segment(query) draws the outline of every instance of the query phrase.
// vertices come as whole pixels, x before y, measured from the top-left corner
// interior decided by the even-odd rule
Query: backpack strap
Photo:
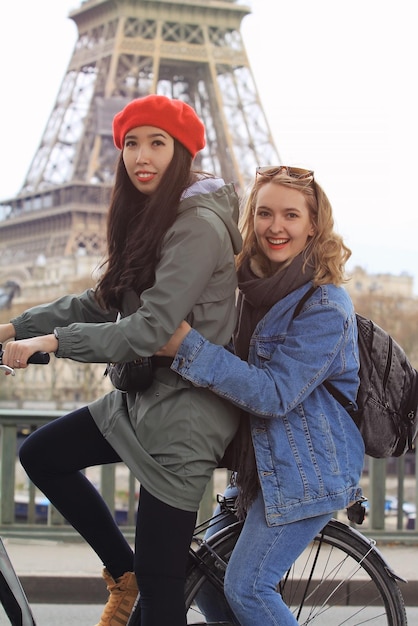
[[[296,306],[294,311],[293,313],[292,320],[296,318],[300,313],[303,307],[306,302],[316,290],[318,288],[312,285],[309,289],[302,297]]]
[[[349,400],[331,383],[327,379],[322,383],[326,389],[342,406],[346,411],[350,414],[354,412],[354,406],[353,402]]]
[[[354,407],[353,403],[349,400],[331,383],[326,379],[323,384],[327,390],[343,407],[348,413],[354,412]],[[309,290],[304,294],[296,306],[292,316],[292,320],[298,316],[302,309],[304,305],[314,292],[316,291],[317,287],[311,286]]]

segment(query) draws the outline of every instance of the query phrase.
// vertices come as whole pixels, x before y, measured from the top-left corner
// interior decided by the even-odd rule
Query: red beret
[[[162,95],[148,95],[148,96],[136,99],[127,104],[123,110],[116,114],[113,120],[113,136],[115,145],[120,151],[123,147],[125,135],[133,128],[146,125],[157,127],[165,131],[184,145],[193,157],[205,146],[205,129],[203,124],[192,107],[179,99],[171,99]]]

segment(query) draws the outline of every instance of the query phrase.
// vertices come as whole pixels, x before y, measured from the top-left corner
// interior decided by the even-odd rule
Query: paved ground
[[[80,543],[35,539],[4,538],[3,541],[13,566],[19,577],[30,603],[37,626],[78,626],[83,625],[92,626],[98,622],[107,594],[101,575],[102,566],[97,557],[86,544]],[[379,549],[395,572],[410,582],[401,586],[407,607],[409,625],[418,624],[418,546],[388,544],[390,545],[379,545]],[[0,605],[0,626],[10,624]],[[324,621],[323,626],[335,626]]]
[[[74,586],[76,580],[81,581],[79,585],[84,587],[84,596],[89,590],[89,581],[97,581],[100,589],[104,588],[104,584],[101,578],[102,563],[86,543],[33,539],[4,538],[4,543],[14,568],[21,580],[29,581],[41,578],[45,581],[55,580],[57,586],[59,577],[67,580],[72,579]],[[378,548],[396,574],[408,580],[410,585],[418,591],[418,546],[399,545],[393,544],[378,544]],[[418,592],[413,603],[418,605]],[[56,586],[55,595],[59,592]],[[91,590],[95,590],[96,584]],[[101,597],[97,600],[101,602]]]
[[[37,626],[92,626],[97,623],[101,613],[102,606],[94,605],[78,605],[74,606],[62,605],[41,605],[35,604],[33,607],[33,615]],[[415,626],[418,622],[418,607],[407,607],[407,616],[409,626]],[[335,622],[328,621],[327,616],[323,615],[321,626],[335,626]],[[0,624],[3,626],[3,622],[0,614]]]

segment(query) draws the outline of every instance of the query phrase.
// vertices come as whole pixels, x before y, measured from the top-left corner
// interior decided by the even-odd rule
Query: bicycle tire
[[[358,626],[362,624],[384,626],[407,626],[407,619],[404,602],[398,583],[399,579],[390,568],[373,542],[365,537],[355,529],[336,520],[331,520],[298,559],[277,587],[301,626],[326,624],[350,626]],[[243,524],[237,522],[214,535],[195,552],[205,565],[222,583],[226,567],[221,562],[227,563],[240,533]],[[185,595],[190,623],[196,620],[197,608],[194,603],[196,594],[207,581],[207,576],[197,564],[193,562],[190,566],[186,583]],[[198,623],[205,623],[204,618]]]

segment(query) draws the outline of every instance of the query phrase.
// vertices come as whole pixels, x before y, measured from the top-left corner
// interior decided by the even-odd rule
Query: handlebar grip
[[[28,364],[48,364],[50,361],[50,357],[49,353],[45,352],[35,352],[28,360]]]

